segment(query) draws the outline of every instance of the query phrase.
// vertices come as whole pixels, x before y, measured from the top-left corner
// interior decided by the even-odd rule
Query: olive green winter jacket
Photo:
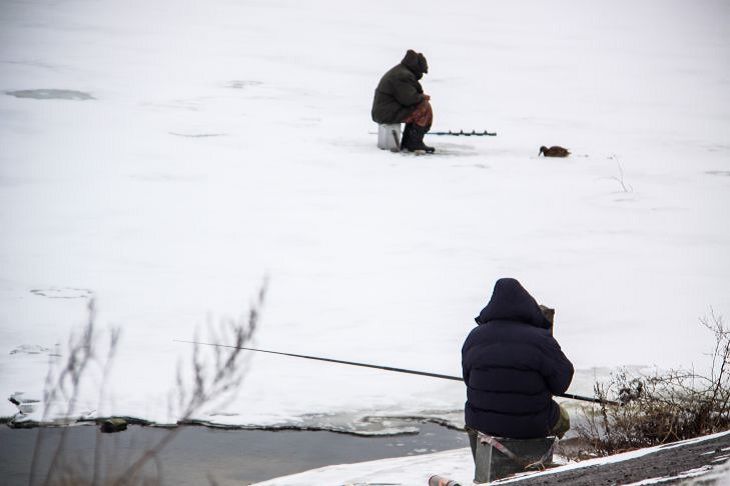
[[[424,100],[423,90],[419,80],[428,70],[426,59],[421,54],[409,49],[402,61],[386,73],[381,79],[375,91],[371,115],[373,120],[378,123],[397,123],[401,122],[410,115],[418,104]]]

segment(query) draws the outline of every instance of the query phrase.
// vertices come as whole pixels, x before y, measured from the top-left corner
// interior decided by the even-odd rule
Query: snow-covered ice
[[[27,399],[41,397],[49,353],[12,353],[19,349],[56,349],[85,320],[87,298],[96,296],[99,325],[121,325],[123,333],[108,399],[99,405],[96,390],[84,395],[80,408],[170,422],[167,399],[178,364],[191,350],[172,339],[190,339],[205,322],[243,313],[265,274],[271,286],[256,343],[257,347],[450,374],[460,374],[460,346],[498,277],[515,276],[542,302],[557,308],[556,336],[580,372],[571,392],[589,394],[594,375],[616,365],[700,366],[712,338],[697,323],[712,307],[718,315],[730,315],[730,229],[726,215],[730,200],[730,6],[721,0],[689,1],[428,2],[246,1],[4,1],[0,10],[0,417],[17,412],[4,398],[21,391]],[[305,424],[313,419],[347,424],[365,414],[458,416],[465,394],[459,383],[256,354],[238,398],[224,410],[208,410],[199,418],[227,424]],[[437,129],[496,130],[498,137],[430,137],[442,155],[417,157],[378,151],[369,115],[373,89],[384,71],[399,61],[407,47],[426,53],[431,70],[422,82],[434,103]],[[537,158],[540,145],[568,146],[575,155],[563,160]]]

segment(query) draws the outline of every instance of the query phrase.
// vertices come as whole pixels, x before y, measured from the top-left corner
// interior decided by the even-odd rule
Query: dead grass
[[[601,405],[586,407],[582,410],[585,420],[577,428],[578,435],[592,450],[582,452],[581,456],[607,455],[706,435],[730,429],[730,330],[724,324],[722,318],[711,311],[710,316],[700,319],[701,325],[712,333],[714,340],[714,348],[710,354],[711,366],[708,374],[700,374],[692,370],[675,369],[644,374],[631,373],[626,370],[618,370],[606,383],[596,383],[594,387],[596,398],[618,400],[622,406]]]

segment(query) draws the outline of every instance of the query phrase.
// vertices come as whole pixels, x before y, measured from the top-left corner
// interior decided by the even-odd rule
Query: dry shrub
[[[576,428],[579,436],[593,448],[594,454],[605,455],[692,438],[730,429],[730,330],[723,323],[722,318],[711,311],[710,316],[701,318],[700,324],[713,333],[715,342],[709,374],[699,374],[691,370],[674,369],[667,371],[655,371],[649,374],[638,374],[623,370],[614,373],[606,383],[595,383],[594,388],[597,398],[617,400],[623,405],[615,406],[604,404],[582,409],[586,420]]]

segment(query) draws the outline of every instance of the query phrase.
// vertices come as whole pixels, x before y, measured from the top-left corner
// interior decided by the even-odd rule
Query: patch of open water
[[[248,484],[324,466],[429,453],[469,446],[465,432],[430,423],[413,422],[419,431],[415,434],[382,436],[362,436],[324,431],[308,431],[226,430],[196,426],[180,426],[175,439],[158,454],[157,468],[152,460],[145,470],[148,476],[161,478],[161,484],[178,485],[210,484],[209,477],[218,485]],[[45,474],[63,433],[66,437],[61,462],[75,468],[87,477],[91,477],[95,447],[98,443],[100,471],[121,472],[145,451],[170,432],[169,428],[134,426],[125,431],[113,434],[100,434],[95,426],[80,426],[60,428],[11,429],[0,425],[0,475],[5,485],[26,485],[28,481],[34,448],[40,433],[38,472]]]

